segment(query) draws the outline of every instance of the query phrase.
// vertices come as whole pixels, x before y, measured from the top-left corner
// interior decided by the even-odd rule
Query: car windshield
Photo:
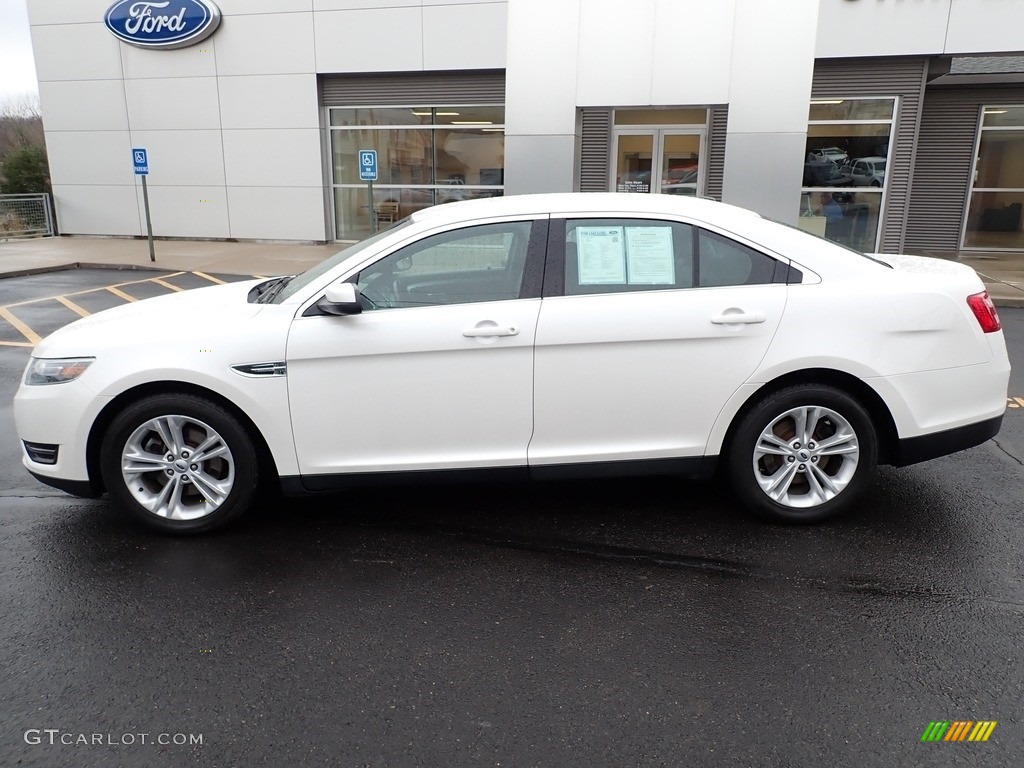
[[[292,279],[274,296],[270,303],[279,304],[344,261],[408,225],[411,219],[407,218],[366,239],[352,245],[329,257],[322,262]]]

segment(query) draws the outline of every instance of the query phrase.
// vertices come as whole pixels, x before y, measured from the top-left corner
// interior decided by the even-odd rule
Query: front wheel
[[[100,467],[106,487],[118,504],[147,526],[166,533],[184,534],[208,531],[221,527],[240,515],[250,506],[255,495],[258,471],[258,456],[248,433],[235,417],[213,402],[201,397],[182,393],[149,396],[133,403],[114,418],[102,441]]]
[[[852,506],[863,493],[877,461],[877,435],[869,414],[855,399],[841,390],[825,385],[804,385],[786,388],[764,398],[745,415],[736,430],[727,455],[728,469],[736,492],[741,501],[758,516],[777,522],[816,522],[835,515]]]

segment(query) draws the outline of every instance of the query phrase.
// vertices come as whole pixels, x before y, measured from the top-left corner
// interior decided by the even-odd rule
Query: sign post
[[[145,212],[148,237],[148,243],[151,262],[156,262],[154,247],[147,184],[147,176],[149,171],[148,164],[148,154],[146,148],[132,148],[134,169],[135,174],[141,176]]]
[[[358,154],[359,161],[360,181],[368,181],[368,193],[371,229],[371,234],[376,234],[377,230],[377,212],[375,206],[373,194],[373,181],[377,180],[378,174],[377,155],[376,150],[360,150]]]

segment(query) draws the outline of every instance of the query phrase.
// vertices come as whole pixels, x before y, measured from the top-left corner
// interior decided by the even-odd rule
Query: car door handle
[[[720,325],[743,324],[757,324],[765,322],[766,318],[764,314],[756,313],[734,312],[736,313],[726,313],[710,318],[711,323]]]
[[[519,334],[519,328],[515,326],[481,325],[463,330],[463,336],[471,338],[515,336]]]

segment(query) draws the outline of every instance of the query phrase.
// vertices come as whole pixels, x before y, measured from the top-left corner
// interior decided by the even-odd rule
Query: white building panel
[[[731,39],[734,20],[734,2],[721,2],[709,3],[704,0],[657,0],[654,21],[650,104],[679,105],[705,105],[727,103],[729,94],[729,77],[733,49],[731,45],[723,45],[722,41]]]
[[[316,77],[311,74],[285,75],[234,76],[220,78],[219,85],[221,124],[226,129],[252,129],[319,128],[319,122]]]
[[[307,186],[322,189],[322,183],[320,131],[313,129],[290,129],[286,130],[224,130],[223,135],[226,175],[229,186],[265,186],[270,187]]]
[[[242,15],[299,12],[310,12],[313,7],[313,0],[214,0],[222,13],[223,17]]]
[[[315,72],[313,22],[313,13],[280,13],[274,14],[236,16],[225,18],[213,38],[216,48],[217,71],[219,75],[243,75],[309,73]],[[348,37],[333,41],[337,45],[347,44]]]
[[[225,239],[232,236],[228,224],[226,191],[224,187],[170,186],[147,183],[153,232],[155,237],[180,237]],[[140,182],[135,190],[138,207],[143,213],[141,234],[145,234],[143,196]]]
[[[497,3],[478,3],[470,5],[425,5],[422,12],[423,34],[423,69],[428,70],[469,69],[499,69],[505,67],[507,31],[505,5]]]
[[[579,106],[621,106],[650,104],[652,80],[653,56],[652,44],[655,19],[655,0],[634,0],[625,4],[619,0],[584,0],[579,5],[579,51],[577,75],[577,97]],[[562,34],[572,35],[570,27],[560,30]],[[560,71],[557,76],[566,76]]]
[[[165,51],[145,49],[121,43],[122,63],[125,79],[165,78],[213,77],[217,75],[217,62],[215,53],[216,35],[196,45],[185,48]]]
[[[1019,0],[955,0],[951,5],[945,43],[945,53],[956,54],[992,52],[1024,52],[1024,3]]]
[[[132,147],[143,147],[147,149],[150,169],[148,183],[175,186],[225,186],[224,161],[221,132],[216,130],[133,131],[131,135]]]
[[[806,132],[814,62],[814,44],[816,25],[812,5],[804,0],[782,0],[767,4],[760,0],[735,0],[736,15],[733,27],[728,131],[749,133]],[[802,166],[802,158],[796,158],[795,165]]]
[[[924,54],[940,53],[943,49],[952,0],[934,0],[907,2],[900,0],[820,0],[816,38],[815,55],[823,58]],[[989,7],[996,4],[988,0],[983,1]],[[954,6],[964,1],[956,0]]]
[[[316,71],[325,73],[338,72],[372,72],[423,71],[422,7],[409,7],[322,12],[315,14]]]
[[[102,19],[112,0],[26,0],[30,25],[93,23]]]
[[[314,11],[355,10],[374,9],[381,8],[420,7],[424,4],[422,0],[312,0]]]
[[[320,187],[315,188],[277,187],[232,187],[228,189],[232,237],[243,239],[262,239],[315,241],[333,238],[325,229],[325,215],[323,191]]]
[[[506,137],[514,135],[573,135],[575,131],[576,80],[579,36],[573,33],[579,22],[579,0],[565,0],[554,4],[546,0],[513,0],[508,9],[508,67],[506,73]],[[506,168],[510,169],[526,160],[509,154],[506,143]],[[539,14],[544,14],[545,24],[535,24]],[[550,73],[560,73],[556,78]]]
[[[52,183],[62,185],[78,184],[85,185],[132,185],[134,176],[131,152],[132,144],[127,131],[60,131],[47,133],[47,151],[50,163]]]
[[[60,80],[122,79],[122,69],[119,43],[102,22],[102,12],[98,15],[99,23],[49,25],[31,27],[37,77],[40,82]]]
[[[213,78],[160,78],[162,79],[128,80],[123,84],[127,95],[130,126],[132,130],[220,129],[220,119],[217,80]]]
[[[53,189],[59,231],[66,234],[135,236],[144,233],[144,223],[141,217],[141,205],[136,198],[135,186],[129,185],[108,186],[96,184],[67,186],[54,184]]]
[[[506,142],[505,193],[512,194],[572,191],[575,183],[576,136],[571,134],[564,136],[507,136]]]
[[[101,131],[112,130],[127,131],[128,121],[123,83],[119,80],[98,80],[94,81],[52,81],[40,83],[39,88],[40,101],[47,131]]]

